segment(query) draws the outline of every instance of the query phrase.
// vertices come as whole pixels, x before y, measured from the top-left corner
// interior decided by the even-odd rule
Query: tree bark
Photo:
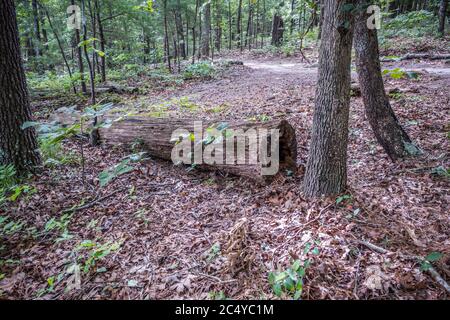
[[[366,115],[377,139],[388,155],[393,161],[418,153],[418,149],[413,144],[407,133],[403,129],[398,120],[390,104],[388,96],[386,94],[382,76],[379,55],[379,48],[376,28],[372,30],[367,27],[367,23],[369,16],[364,9],[357,14],[355,29],[355,40],[356,62],[362,96],[364,101]],[[367,0],[359,0],[359,5],[363,7]]]
[[[41,55],[41,51],[40,49],[41,45],[40,24],[39,17],[37,0],[32,0],[32,6],[34,33],[35,40],[33,41],[34,45],[35,53],[36,57]]]
[[[271,44],[275,46],[279,46],[282,44],[284,33],[284,22],[281,16],[277,13],[275,13],[273,17],[272,28],[272,39]]]
[[[0,31],[0,69],[0,164],[12,164],[19,174],[34,170],[40,163],[40,158],[35,130],[32,128],[22,130],[22,125],[26,122],[32,119],[24,69],[20,51],[19,36],[14,0],[2,0],[0,3]]]
[[[106,55],[105,42],[106,44],[105,38],[102,20],[101,17],[101,7],[99,1],[100,0],[95,0],[94,4],[95,8],[96,16],[99,29],[100,45],[100,50],[104,53],[100,56],[101,68],[101,78],[102,82],[106,82]]]
[[[243,50],[242,43],[242,4],[242,0],[239,0],[238,4],[237,21],[237,31],[236,29],[237,36],[237,45],[241,50],[241,51]]]
[[[176,4],[176,8],[174,14],[175,18],[176,28],[178,43],[178,51],[180,55],[184,59],[186,59],[186,46],[184,34],[182,17],[181,12],[181,5],[180,0],[177,0]]]
[[[210,48],[211,26],[211,6],[210,2],[206,2],[203,8],[203,18],[202,37],[202,41],[201,54],[202,58],[209,57],[210,55]]]
[[[445,35],[445,31],[446,15],[448,4],[448,0],[442,0],[440,1],[439,16],[439,33],[443,36]]]
[[[347,184],[347,161],[348,127],[350,96],[351,72],[351,54],[353,35],[353,16],[347,6],[356,4],[354,0],[330,0],[325,2],[325,9],[323,31],[319,62],[319,74],[311,142],[304,182],[305,195],[313,197],[336,195],[344,191]]]

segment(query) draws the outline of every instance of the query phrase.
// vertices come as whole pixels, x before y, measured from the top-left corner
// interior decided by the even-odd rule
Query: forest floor
[[[2,236],[0,273],[5,277],[0,281],[1,298],[84,299],[195,299],[220,298],[245,299],[276,298],[268,281],[268,272],[287,269],[295,259],[312,259],[304,280],[303,299],[447,299],[450,295],[427,273],[420,270],[422,262],[410,256],[424,257],[435,251],[444,254],[433,266],[443,278],[450,282],[450,230],[449,203],[450,187],[447,169],[450,165],[449,156],[450,66],[442,62],[407,61],[384,64],[387,69],[398,67],[418,72],[419,79],[393,79],[386,76],[386,86],[391,92],[392,105],[404,127],[425,153],[417,159],[392,163],[377,143],[365,118],[361,98],[353,96],[351,103],[349,151],[349,188],[344,198],[312,200],[304,198],[301,188],[312,123],[317,66],[292,58],[259,57],[249,55],[241,58],[245,66],[234,66],[217,79],[195,83],[149,95],[131,95],[123,97],[123,105],[134,108],[170,99],[186,97],[196,105],[193,115],[203,118],[234,119],[287,118],[296,129],[298,140],[298,171],[292,176],[281,175],[269,187],[256,186],[251,181],[219,173],[190,170],[154,158],[135,165],[135,170],[120,177],[104,188],[98,186],[98,174],[122,160],[129,152],[114,148],[85,146],[87,185],[83,185],[80,165],[67,165],[48,170],[28,183],[37,189],[34,194],[19,200],[8,208],[8,218],[24,224],[20,232]],[[74,264],[81,266],[81,286],[66,290],[73,281]],[[63,210],[95,201],[93,205],[68,217],[61,214]],[[390,251],[384,254],[372,250],[359,241],[366,241]],[[69,140],[63,147],[69,151],[78,152],[78,140]],[[53,217],[56,227],[50,229],[48,223]]]

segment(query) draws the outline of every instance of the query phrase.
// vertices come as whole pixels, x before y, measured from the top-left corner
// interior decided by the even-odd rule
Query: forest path
[[[265,61],[250,60],[244,61],[244,65],[254,70],[267,73],[280,74],[297,74],[306,76],[317,75],[318,69],[317,64],[310,64],[293,62]],[[425,72],[434,75],[438,75],[446,77],[450,77],[450,65],[444,65],[438,62],[430,63],[402,62],[398,63],[384,63],[383,67],[387,69],[400,68],[408,72],[412,71],[419,72]],[[352,72],[353,76],[357,76],[356,72]]]

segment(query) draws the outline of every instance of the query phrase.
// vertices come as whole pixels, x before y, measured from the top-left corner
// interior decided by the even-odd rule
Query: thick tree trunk
[[[211,26],[211,5],[209,2],[204,5],[203,12],[203,18],[202,37],[202,41],[201,54],[202,58],[209,57],[210,55],[210,48]]]
[[[284,33],[284,22],[281,16],[277,13],[275,13],[273,17],[272,28],[272,37],[271,44],[275,46],[279,46],[282,44]]]
[[[17,172],[22,173],[33,170],[36,166],[40,164],[40,157],[34,129],[30,128],[23,130],[22,125],[26,122],[32,120],[31,112],[19,42],[19,35],[15,10],[14,0],[2,0],[0,3],[0,63],[0,164],[11,164],[15,166]]]
[[[364,11],[357,14],[355,29],[355,39],[356,61],[361,91],[365,106],[366,115],[377,139],[391,159],[394,161],[417,153],[418,151],[407,134],[400,125],[394,112],[391,107],[388,96],[386,94],[381,72],[378,41],[376,29],[370,30],[367,26],[367,22],[369,15]],[[362,6],[367,1],[361,0],[359,2]]]
[[[440,1],[439,18],[439,33],[443,36],[445,35],[445,31],[446,15],[448,4],[448,0],[442,0]]]
[[[312,132],[312,138],[304,182],[304,191],[307,196],[328,196],[338,194],[345,190],[347,182],[347,161],[348,127],[350,96],[351,72],[351,54],[353,35],[353,17],[350,11],[345,9],[356,1],[344,0],[330,0],[325,2],[325,9],[322,42],[320,49],[318,86],[316,93],[316,102]]]

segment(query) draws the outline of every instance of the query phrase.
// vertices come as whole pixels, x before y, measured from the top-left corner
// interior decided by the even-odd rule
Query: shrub
[[[209,62],[205,61],[201,61],[203,62],[198,62],[194,64],[189,65],[185,70],[183,74],[184,79],[188,80],[193,79],[207,79],[212,78],[215,74],[216,70],[214,66]]]

